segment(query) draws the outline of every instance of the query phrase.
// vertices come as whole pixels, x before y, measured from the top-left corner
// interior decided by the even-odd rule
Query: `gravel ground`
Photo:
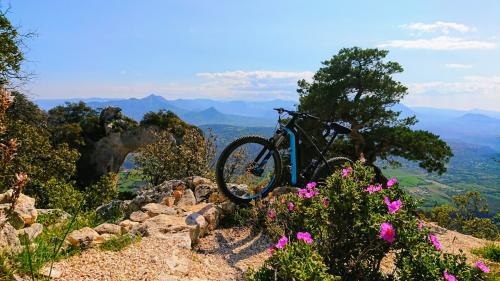
[[[53,280],[155,280],[163,281],[176,280],[242,280],[243,274],[249,267],[259,267],[267,256],[268,240],[260,234],[252,234],[248,228],[233,228],[213,231],[209,236],[202,238],[192,250],[176,246],[177,241],[154,238],[144,238],[138,243],[134,244],[119,252],[105,252],[98,249],[90,249],[81,254],[59,262],[53,267],[63,275],[59,278]]]

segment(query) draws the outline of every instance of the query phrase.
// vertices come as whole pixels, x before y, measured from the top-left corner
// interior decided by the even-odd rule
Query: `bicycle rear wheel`
[[[248,136],[237,139],[226,147],[219,158],[216,168],[216,176],[218,185],[223,194],[232,201],[238,204],[246,204],[257,198],[266,196],[280,182],[281,172],[281,158],[279,153],[268,140],[258,136]]]

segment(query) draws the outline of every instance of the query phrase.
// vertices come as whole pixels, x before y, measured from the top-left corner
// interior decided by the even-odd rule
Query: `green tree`
[[[407,88],[401,83],[395,80],[392,76],[403,71],[402,65],[392,61],[384,61],[389,51],[376,49],[363,49],[355,47],[342,49],[330,59],[323,62],[323,66],[315,74],[312,82],[298,81],[300,100],[299,109],[316,115],[324,120],[349,123],[352,131],[348,139],[342,139],[335,144],[333,149],[354,159],[365,159],[368,164],[373,164],[377,159],[390,160],[395,156],[419,162],[420,167],[424,168],[428,171],[442,173],[446,171],[445,165],[452,155],[450,147],[436,135],[426,131],[410,129],[417,122],[415,117],[400,118],[400,112],[393,109],[407,93]],[[321,130],[310,124],[304,124],[310,128],[313,135],[320,136]]]
[[[20,47],[22,45],[22,41],[26,36],[19,33],[18,31],[10,22],[6,17],[6,13],[0,10],[0,85],[4,85],[13,79],[23,79],[27,76],[21,72],[21,64],[24,59],[24,55]]]

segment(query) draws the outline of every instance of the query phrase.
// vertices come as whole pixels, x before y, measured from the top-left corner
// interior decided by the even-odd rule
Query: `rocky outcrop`
[[[13,210],[9,215],[8,218],[10,225],[17,229],[21,229],[25,226],[29,226],[35,222],[38,215],[37,209],[35,207],[35,199],[21,193],[17,200]],[[13,192],[11,189],[6,192],[0,195],[0,199],[2,203],[0,205],[0,213],[6,213],[11,207],[11,203],[10,203]]]
[[[8,223],[7,223],[1,228],[0,229],[0,253],[6,252],[10,253],[14,253],[14,254],[22,252],[22,248],[20,240],[19,241],[17,230]]]
[[[68,241],[71,246],[79,247],[80,246],[84,246],[84,247],[93,245],[99,243],[103,241],[100,236],[98,232],[93,229],[89,227],[84,227],[84,228],[77,230],[75,230],[68,235],[66,239],[67,243]]]

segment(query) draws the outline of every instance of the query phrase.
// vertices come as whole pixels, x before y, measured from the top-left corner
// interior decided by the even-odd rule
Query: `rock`
[[[79,245],[87,246],[91,245],[95,243],[99,242],[100,235],[93,229],[89,227],[84,227],[84,228],[71,232],[66,239],[72,246],[81,246]]]
[[[13,212],[9,214],[6,219],[9,224],[13,227],[18,230],[24,228],[25,224],[23,219],[18,213],[14,212]],[[11,208],[11,204],[7,203],[3,204],[0,204],[0,221],[4,221],[5,217],[4,213],[9,212],[7,211]]]
[[[190,189],[195,190],[196,187],[203,184],[204,185],[211,185],[214,183],[209,179],[198,176],[193,176],[185,179],[184,180],[187,184]]]
[[[133,221],[129,220],[125,220],[119,223],[120,228],[121,226],[121,231],[122,233],[126,233],[130,232],[133,227],[139,224],[140,223]]]
[[[142,223],[134,227],[131,231],[132,235],[140,234],[145,237],[154,237],[164,239],[168,239],[172,233],[176,233],[187,232],[192,242],[194,242],[198,240],[200,236],[200,227],[196,224],[192,225],[188,225],[185,218],[177,216],[161,214],[149,219]]]
[[[173,192],[173,197],[174,195],[175,202],[178,202],[181,198],[183,194],[183,192],[179,190],[177,190]]]
[[[190,214],[186,217],[185,221],[187,225],[196,225],[199,227],[200,231],[200,237],[201,237],[205,236],[208,232],[208,224],[204,217],[200,214],[195,212]]]
[[[97,239],[97,241],[100,241],[102,239],[103,242],[108,240],[113,239],[117,237],[117,235],[108,233],[104,233],[100,235],[100,239]]]
[[[50,267],[44,267],[39,271],[39,275],[40,274],[44,276],[57,279],[57,278],[61,278],[62,274],[62,272],[54,268],[50,269]]]
[[[217,227],[219,223],[221,212],[221,210],[211,203],[201,203],[188,208],[188,212],[195,212],[203,216],[208,224],[208,230],[211,231],[217,228]]]
[[[182,207],[191,206],[196,204],[196,199],[193,192],[189,189],[186,189],[184,193],[177,203],[177,206]]]
[[[38,213],[35,207],[35,199],[21,193],[14,207],[13,213],[9,217],[9,222],[14,228],[19,229],[23,228],[26,225],[30,225],[36,222],[36,220]],[[0,205],[0,212],[1,210],[5,211],[11,208],[11,203],[4,203]],[[7,199],[11,200],[9,191],[3,194],[3,200],[8,200],[5,198],[10,197]]]
[[[114,224],[107,223],[103,223],[93,229],[98,233],[101,234],[109,234],[120,235],[122,234],[121,230],[121,226]]]
[[[43,229],[43,225],[39,223],[34,223],[34,224],[19,231],[20,236],[25,234],[28,235],[28,238],[30,241],[34,239],[42,233]]]
[[[168,207],[168,206],[156,203],[150,203],[142,207],[142,210],[146,212],[150,216],[148,217],[153,217],[158,215],[161,214],[173,215],[177,213],[176,212],[172,207]]]
[[[150,218],[148,214],[141,211],[134,211],[130,216],[130,220],[136,222],[143,222],[149,218]]]
[[[172,196],[169,196],[165,197],[162,201],[162,203],[169,207],[173,207],[175,203],[175,197]]]
[[[226,201],[224,202],[223,202],[219,205],[222,211],[223,216],[224,215],[227,215],[232,213],[234,212],[236,207],[235,203],[234,203],[230,201]]]
[[[0,204],[10,203],[13,195],[13,191],[14,190],[10,189],[5,192],[0,194]]]
[[[272,191],[272,195],[277,197],[284,194],[289,193],[298,193],[299,189],[300,188],[294,187],[285,186],[283,187],[277,187],[273,190]]]
[[[4,223],[6,224],[0,230],[0,253],[6,251],[4,252],[15,254],[21,253],[22,249],[21,243],[18,237],[18,234],[16,229],[8,223]]]
[[[106,219],[110,219],[124,216],[125,214],[126,204],[121,200],[115,199],[110,202],[99,207],[96,210],[97,215],[102,218]]]
[[[218,190],[217,186],[213,184],[200,184],[195,187],[194,192],[195,197],[197,203],[203,202],[207,202],[209,198],[212,194]]]

